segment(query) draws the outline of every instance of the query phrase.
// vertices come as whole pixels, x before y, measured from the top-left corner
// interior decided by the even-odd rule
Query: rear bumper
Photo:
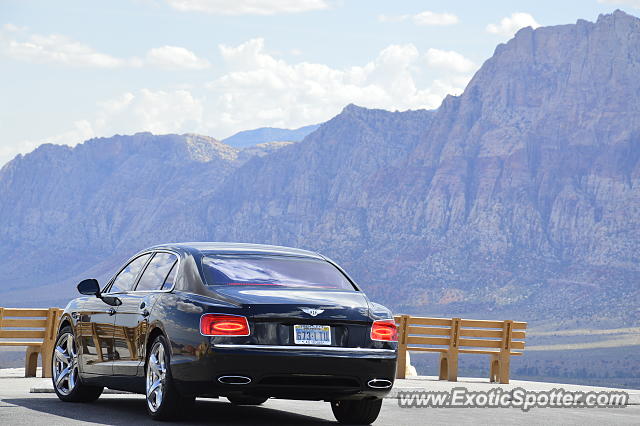
[[[252,345],[215,345],[198,361],[172,364],[172,373],[179,390],[182,394],[221,396],[244,395],[255,395],[294,399],[321,400],[348,399],[360,399],[370,397],[384,397],[391,389],[376,389],[367,384],[373,379],[382,379],[394,382],[397,355],[395,350],[385,349]],[[220,376],[241,376],[250,378],[251,382],[247,384],[225,384],[218,381]]]

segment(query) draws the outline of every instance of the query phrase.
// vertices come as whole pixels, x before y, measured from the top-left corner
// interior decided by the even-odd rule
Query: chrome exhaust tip
[[[370,388],[377,389],[387,389],[392,387],[392,382],[386,379],[373,379],[369,381],[368,380],[367,384]]]
[[[251,383],[252,379],[248,377],[244,376],[236,376],[224,375],[226,376],[222,376],[218,377],[218,382],[223,383],[221,384],[241,385],[245,385]]]

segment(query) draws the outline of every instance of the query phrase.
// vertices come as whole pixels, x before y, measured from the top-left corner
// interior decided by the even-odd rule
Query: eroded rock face
[[[204,138],[171,146],[171,135],[161,142],[127,144],[124,136],[90,142],[74,149],[46,146],[7,165],[0,173],[0,251],[7,254],[16,246],[39,253],[30,277],[23,279],[25,261],[10,255],[0,266],[0,272],[19,286],[44,284],[55,265],[75,262],[74,267],[57,272],[55,282],[81,274],[92,261],[108,257],[94,272],[104,273],[130,251],[157,242],[195,240],[230,240],[289,245],[320,250],[344,265],[375,299],[406,311],[428,314],[506,315],[520,319],[620,319],[631,324],[640,317],[640,86],[640,20],[622,12],[601,16],[597,22],[522,30],[482,66],[461,97],[448,97],[436,111],[387,112],[351,106],[298,143],[249,155]]]

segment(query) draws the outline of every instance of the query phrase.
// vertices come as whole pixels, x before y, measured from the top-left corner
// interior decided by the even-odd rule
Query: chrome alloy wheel
[[[165,387],[166,368],[165,359],[165,352],[163,344],[157,341],[152,348],[148,362],[146,377],[146,397],[149,408],[152,412],[156,412],[160,407],[162,403]]]
[[[53,370],[54,384],[58,392],[63,395],[69,395],[74,389],[78,382],[78,354],[73,334],[69,333],[65,333],[58,338],[55,349],[53,359]]]

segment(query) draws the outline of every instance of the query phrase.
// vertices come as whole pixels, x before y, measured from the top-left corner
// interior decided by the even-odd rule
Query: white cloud
[[[85,120],[74,121],[71,130],[39,140],[23,140],[10,144],[0,144],[0,168],[7,162],[20,153],[25,154],[32,151],[39,146],[46,143],[73,145],[91,138],[95,136],[94,130],[91,123]]]
[[[26,31],[27,29],[27,27],[23,27],[17,26],[13,24],[9,23],[8,23],[3,26],[3,30],[9,32],[15,32]]]
[[[225,72],[206,85],[207,89],[203,92],[196,87],[185,86],[179,89],[165,90],[144,89],[120,94],[97,104],[97,112],[76,122],[69,131],[40,141],[73,145],[92,137],[148,131],[155,133],[179,133],[196,132],[222,138],[238,131],[263,126],[272,126],[292,128],[328,120],[350,103],[372,108],[399,110],[426,108],[436,108],[447,94],[461,94],[475,67],[469,60],[454,52],[431,49],[421,53],[413,44],[390,45],[365,64],[336,68],[325,64],[306,62],[289,62],[266,51],[264,39],[256,38],[234,46],[219,45],[219,49]],[[443,75],[428,83],[423,82],[426,62],[430,63],[432,68],[446,70]],[[12,156],[38,144],[31,143],[22,147],[13,146]]]
[[[458,16],[448,13],[437,13],[429,11],[425,11],[413,16],[412,18],[415,24],[420,25],[426,25],[443,26],[455,24],[459,22]]]
[[[606,4],[621,5],[626,5],[631,7],[634,8],[640,9],[640,0],[598,0],[598,3]]]
[[[456,15],[448,13],[438,13],[430,11],[426,11],[413,15],[408,14],[400,15],[386,15],[382,14],[377,17],[380,22],[391,23],[395,23],[410,20],[414,22],[414,24],[422,26],[443,26],[457,24],[460,20]]]
[[[165,0],[170,6],[180,11],[185,11],[202,12],[211,14],[226,15],[241,15],[245,14],[264,15],[271,15],[285,13],[296,13],[326,9],[330,6],[325,0]]]
[[[186,90],[180,90],[168,91],[143,89],[134,93],[128,92],[116,98],[99,103],[99,112],[91,124],[97,135],[110,135],[116,133],[133,133],[141,131],[149,131],[155,133],[178,133],[192,131],[197,128],[202,120],[203,110],[202,102]]]
[[[60,134],[47,138],[45,142],[59,144],[69,144],[74,145],[77,143],[87,140],[96,136],[95,129],[89,121],[85,120],[80,120],[73,122],[73,127],[69,130]]]
[[[97,104],[98,109],[93,118],[75,121],[69,130],[55,135],[37,140],[25,140],[10,144],[0,145],[0,167],[19,153],[26,153],[31,151],[41,144],[50,143],[74,146],[84,141],[95,137],[110,136],[117,133],[122,134],[131,134],[142,131],[148,131],[158,134],[190,132],[197,128],[202,121],[203,109],[201,101],[185,90],[163,91],[155,91],[147,89],[143,89],[134,93],[127,92],[117,97]]]
[[[199,58],[192,52],[182,47],[170,46],[165,46],[158,48],[154,48],[149,51],[146,56],[146,63],[157,66],[172,69],[177,69],[181,68],[186,69],[203,69],[208,68],[210,64],[206,60]]]
[[[54,64],[72,67],[83,67],[106,68],[131,67],[152,66],[170,69],[203,69],[209,67],[209,63],[205,60],[198,57],[192,52],[182,47],[168,46],[150,49],[147,53],[144,60],[136,57],[124,59],[99,52],[87,45],[60,34],[42,35],[27,32],[26,28],[16,26],[12,24],[5,24],[0,32],[0,53],[11,58],[26,62],[42,64]]]
[[[485,30],[490,33],[497,34],[509,37],[512,37],[519,29],[530,26],[535,29],[541,25],[528,13],[516,12],[507,17],[502,18],[499,24],[488,24]]]
[[[454,51],[446,51],[433,48],[429,48],[426,53],[426,58],[429,65],[462,73],[466,73],[475,70],[477,67],[473,62],[462,55]]]
[[[1,169],[4,165],[18,154],[20,153],[24,154],[33,150],[45,141],[21,140],[10,144],[6,142],[0,145],[0,167]]]
[[[35,63],[55,63],[68,66],[89,67],[112,68],[124,65],[124,61],[115,57],[97,51],[88,46],[63,35],[56,34],[46,35],[32,34],[20,39],[8,37],[4,34],[0,34],[0,51],[5,55],[23,61]],[[17,33],[16,27],[4,25],[4,30],[8,33]]]
[[[341,110],[346,104],[353,103],[364,106],[391,109],[436,108],[447,93],[460,94],[464,86],[454,86],[450,77],[429,87],[419,88],[416,82],[421,67],[419,50],[412,44],[389,46],[381,51],[375,59],[363,65],[337,69],[321,64],[304,62],[292,64],[277,58],[265,52],[263,39],[252,39],[238,46],[220,46],[221,55],[229,71],[207,85],[215,97],[214,113],[208,121],[218,136],[244,129],[263,125],[293,127],[326,120]],[[466,63],[461,61],[455,71],[465,68]]]
[[[382,14],[378,15],[378,22],[391,23],[395,23],[404,21],[411,18],[412,15],[404,14],[406,15],[388,15]]]

